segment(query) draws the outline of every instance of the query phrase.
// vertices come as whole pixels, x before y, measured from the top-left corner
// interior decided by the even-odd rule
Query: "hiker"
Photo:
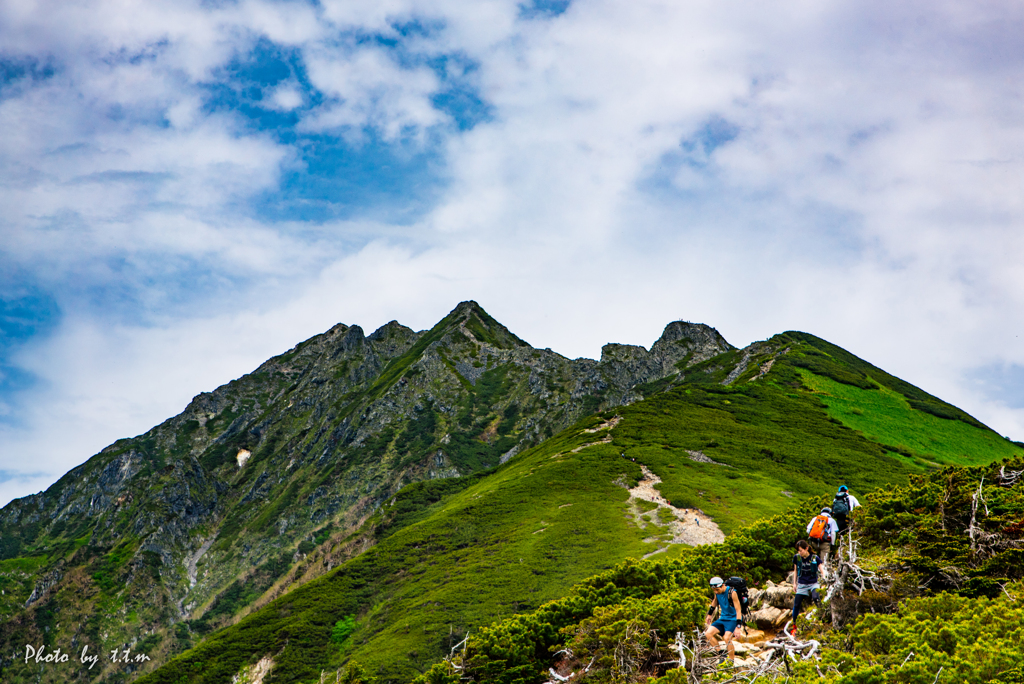
[[[796,544],[796,553],[794,557],[794,572],[793,576],[794,598],[792,613],[792,626],[791,633],[795,634],[797,618],[801,610],[802,604],[805,600],[811,600],[818,604],[820,599],[819,594],[818,572],[820,561],[817,555],[812,552],[807,541],[799,540]]]
[[[848,523],[847,516],[853,509],[861,505],[857,499],[851,494],[850,494],[846,485],[841,484],[831,506],[832,511],[831,515],[836,521],[838,525],[838,535],[842,535],[848,528]]]
[[[827,566],[831,548],[835,543],[838,532],[838,523],[832,516],[832,510],[829,506],[825,508],[807,524],[806,529],[810,543],[821,560],[822,567]]]
[[[722,577],[712,577],[710,582],[714,595],[711,600],[705,622],[706,626],[705,636],[712,647],[719,648],[718,636],[722,635],[726,648],[728,659],[733,660],[735,656],[735,648],[732,642],[734,633],[739,625],[739,618],[742,613],[740,598],[736,590],[726,585]],[[712,622],[712,618],[717,608],[719,613],[718,620]]]

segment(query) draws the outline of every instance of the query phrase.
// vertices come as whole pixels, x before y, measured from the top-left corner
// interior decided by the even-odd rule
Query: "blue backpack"
[[[831,507],[834,515],[847,515],[850,511],[850,507],[849,496],[846,492],[836,495]]]

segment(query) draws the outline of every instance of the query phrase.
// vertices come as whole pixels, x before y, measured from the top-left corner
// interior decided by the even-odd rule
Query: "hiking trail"
[[[650,537],[644,541],[652,542],[661,541],[664,546],[644,556],[648,558],[669,549],[669,544],[685,544],[694,546],[724,542],[724,534],[713,520],[699,509],[680,509],[671,505],[654,487],[662,481],[645,466],[641,466],[643,476],[635,488],[629,489],[629,506],[635,521],[643,530],[649,525],[657,525],[668,528],[666,534],[671,534],[671,538],[664,538],[664,534]],[[643,511],[637,502],[640,500],[654,503],[657,507],[649,511]],[[662,512],[666,508],[671,514],[671,520],[665,521]]]

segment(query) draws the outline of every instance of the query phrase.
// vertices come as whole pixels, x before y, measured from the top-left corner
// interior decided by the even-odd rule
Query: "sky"
[[[134,436],[180,412],[195,394],[213,389],[338,322],[373,330],[391,320],[424,330],[469,298],[529,343],[568,356],[598,358],[604,342],[651,345],[673,319],[708,323],[739,347],[790,329],[814,333],[966,410],[1005,436],[1024,441],[1024,29],[1024,4],[935,0],[906,2],[506,0],[7,0],[0,5],[0,504],[38,491],[118,438]]]

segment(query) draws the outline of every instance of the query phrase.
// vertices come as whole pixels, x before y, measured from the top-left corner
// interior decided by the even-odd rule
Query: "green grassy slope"
[[[987,429],[984,425],[962,410],[945,402],[899,378],[895,377],[833,344],[807,333],[799,332],[787,332],[772,339],[796,344],[795,350],[801,359],[796,363],[817,373],[847,384],[859,385],[861,380],[867,379],[865,386],[880,385],[903,395],[912,408],[946,419],[961,421],[982,429]]]
[[[898,460],[875,443],[831,420],[816,397],[805,392],[794,393],[764,384],[749,384],[738,387],[706,386],[678,388],[622,410],[624,419],[616,429],[616,444],[664,480],[658,489],[678,508],[700,508],[713,517],[727,533],[757,519],[780,511],[809,496],[830,494],[838,483],[845,483],[859,492],[894,481],[905,482],[907,472]],[[693,461],[689,455],[697,450],[723,466]]]
[[[829,415],[865,435],[868,439],[887,446],[904,458],[908,467],[926,468],[931,465],[976,465],[990,462],[994,456],[1009,455],[1017,449],[1015,445],[990,430],[980,430],[967,422],[946,419],[914,409],[903,395],[883,386],[871,391],[848,385],[804,371],[801,375],[803,380],[827,406]]]
[[[466,634],[501,617],[528,610],[565,593],[573,582],[659,548],[646,541],[661,531],[639,528],[627,515],[625,486],[635,484],[645,465],[662,479],[661,492],[679,508],[700,507],[729,532],[807,500],[827,501],[838,482],[846,483],[857,493],[884,486],[905,484],[932,461],[973,463],[994,460],[1022,450],[938,403],[929,411],[912,407],[904,392],[879,390],[866,364],[855,367],[800,340],[779,336],[730,387],[719,383],[731,368],[721,359],[701,365],[688,381],[618,411],[622,421],[611,430],[588,433],[612,413],[588,419],[499,467],[437,496],[427,496],[423,486],[402,493],[373,520],[380,543],[327,576],[291,592],[143,679],[145,683],[189,681],[226,682],[242,665],[269,654],[277,663],[269,682],[313,681],[322,668],[336,667],[353,658],[388,681],[408,681]],[[330,642],[331,627],[348,616],[355,616],[355,630],[340,644]],[[947,446],[940,453],[925,440],[932,433]],[[689,453],[698,451],[721,465],[695,462]],[[755,379],[767,359],[775,359],[771,369]],[[693,553],[677,546],[663,557]],[[903,408],[891,411],[884,402],[894,402]]]

